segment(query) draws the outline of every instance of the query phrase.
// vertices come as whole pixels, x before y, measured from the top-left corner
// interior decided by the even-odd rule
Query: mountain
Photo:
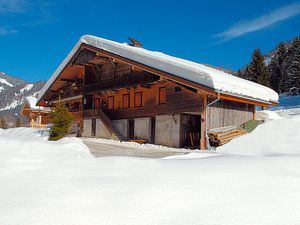
[[[286,42],[282,42],[278,44],[278,46],[263,56],[267,69],[269,73],[269,79],[270,87],[280,94],[285,95],[300,95],[300,37],[295,37],[294,39]],[[249,70],[248,70],[250,63],[241,69],[240,69],[237,75],[243,78],[251,80],[251,76],[249,76]]]
[[[0,118],[4,118],[12,127],[16,120],[20,115],[20,111],[25,97],[30,96],[37,96],[38,93],[44,85],[45,83],[44,81],[28,82],[7,74],[3,72],[0,72]]]

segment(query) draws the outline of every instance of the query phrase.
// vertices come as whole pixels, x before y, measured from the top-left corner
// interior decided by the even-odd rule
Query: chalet
[[[21,124],[24,126],[27,126],[41,128],[46,127],[49,123],[49,114],[51,110],[49,107],[37,106],[36,107],[37,99],[34,97],[26,97],[23,104],[22,105],[20,115],[25,117],[28,119],[28,123]]]
[[[187,147],[204,149],[208,147],[207,136],[207,131],[211,129],[234,125],[238,125],[255,118],[255,106],[267,107],[278,102],[278,94],[269,88],[237,77],[216,69],[207,66],[171,56],[158,52],[146,50],[139,45],[119,43],[85,34],[79,41],[57,69],[42,89],[38,101],[39,106],[48,106],[61,101],[68,107],[82,127],[82,136],[93,137],[112,138],[122,140],[142,139],[155,144],[176,147]]]

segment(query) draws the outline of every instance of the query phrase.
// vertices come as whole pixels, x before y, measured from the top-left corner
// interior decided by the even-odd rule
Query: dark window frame
[[[166,103],[166,87],[159,87],[159,97],[158,101],[159,105],[167,104]],[[164,90],[164,101],[162,101],[161,96],[161,90]]]
[[[134,106],[135,108],[140,107],[144,106],[143,105],[143,92],[141,91],[139,92],[135,92],[134,95]],[[139,93],[140,95],[140,104],[137,104],[136,99],[136,97]]]
[[[130,108],[130,94],[123,94],[122,99],[122,106],[125,110],[126,109]],[[125,97],[129,98],[128,99],[128,104],[129,105],[125,106]]]
[[[113,110],[115,107],[115,96],[109,96],[108,99],[108,110]],[[112,109],[110,106],[110,99],[112,99]]]

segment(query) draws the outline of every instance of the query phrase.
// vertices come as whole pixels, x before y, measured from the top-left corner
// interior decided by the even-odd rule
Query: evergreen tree
[[[18,117],[15,124],[15,127],[20,127],[21,125],[21,119]]]
[[[247,68],[246,69],[246,78],[252,81],[266,86],[270,86],[270,79],[268,70],[267,66],[264,61],[264,56],[261,54],[260,49],[255,49],[252,56],[251,62]]]
[[[286,78],[286,60],[287,58],[285,45],[284,43],[280,43],[277,47],[275,52],[276,52],[272,59],[271,60],[269,67],[270,75],[270,84],[271,88],[275,90],[277,92],[281,93],[285,91],[284,85],[284,81]]]
[[[286,76],[284,84],[285,88],[287,91],[294,87],[296,88],[300,88],[300,37],[297,37],[293,42],[289,50],[289,58],[287,59],[288,67],[286,72]]]
[[[62,138],[67,134],[70,127],[73,121],[73,116],[69,111],[69,109],[64,105],[59,103],[55,105],[50,114],[50,118],[53,125],[51,127],[49,133],[49,140],[53,140],[54,141],[58,140]]]
[[[239,77],[242,77],[242,74],[240,68],[237,73],[238,78]]]
[[[1,118],[0,124],[0,128],[5,129],[9,128],[8,127],[6,120],[3,118]]]

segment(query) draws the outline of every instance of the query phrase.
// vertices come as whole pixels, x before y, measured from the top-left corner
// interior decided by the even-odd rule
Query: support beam
[[[69,79],[63,78],[59,78],[60,81],[69,82],[75,83],[77,81],[74,79]]]
[[[207,99],[207,95],[201,95],[203,99],[203,107],[201,113],[201,122],[200,145],[200,149],[203,150],[207,149],[206,131],[207,129],[206,113]]]

